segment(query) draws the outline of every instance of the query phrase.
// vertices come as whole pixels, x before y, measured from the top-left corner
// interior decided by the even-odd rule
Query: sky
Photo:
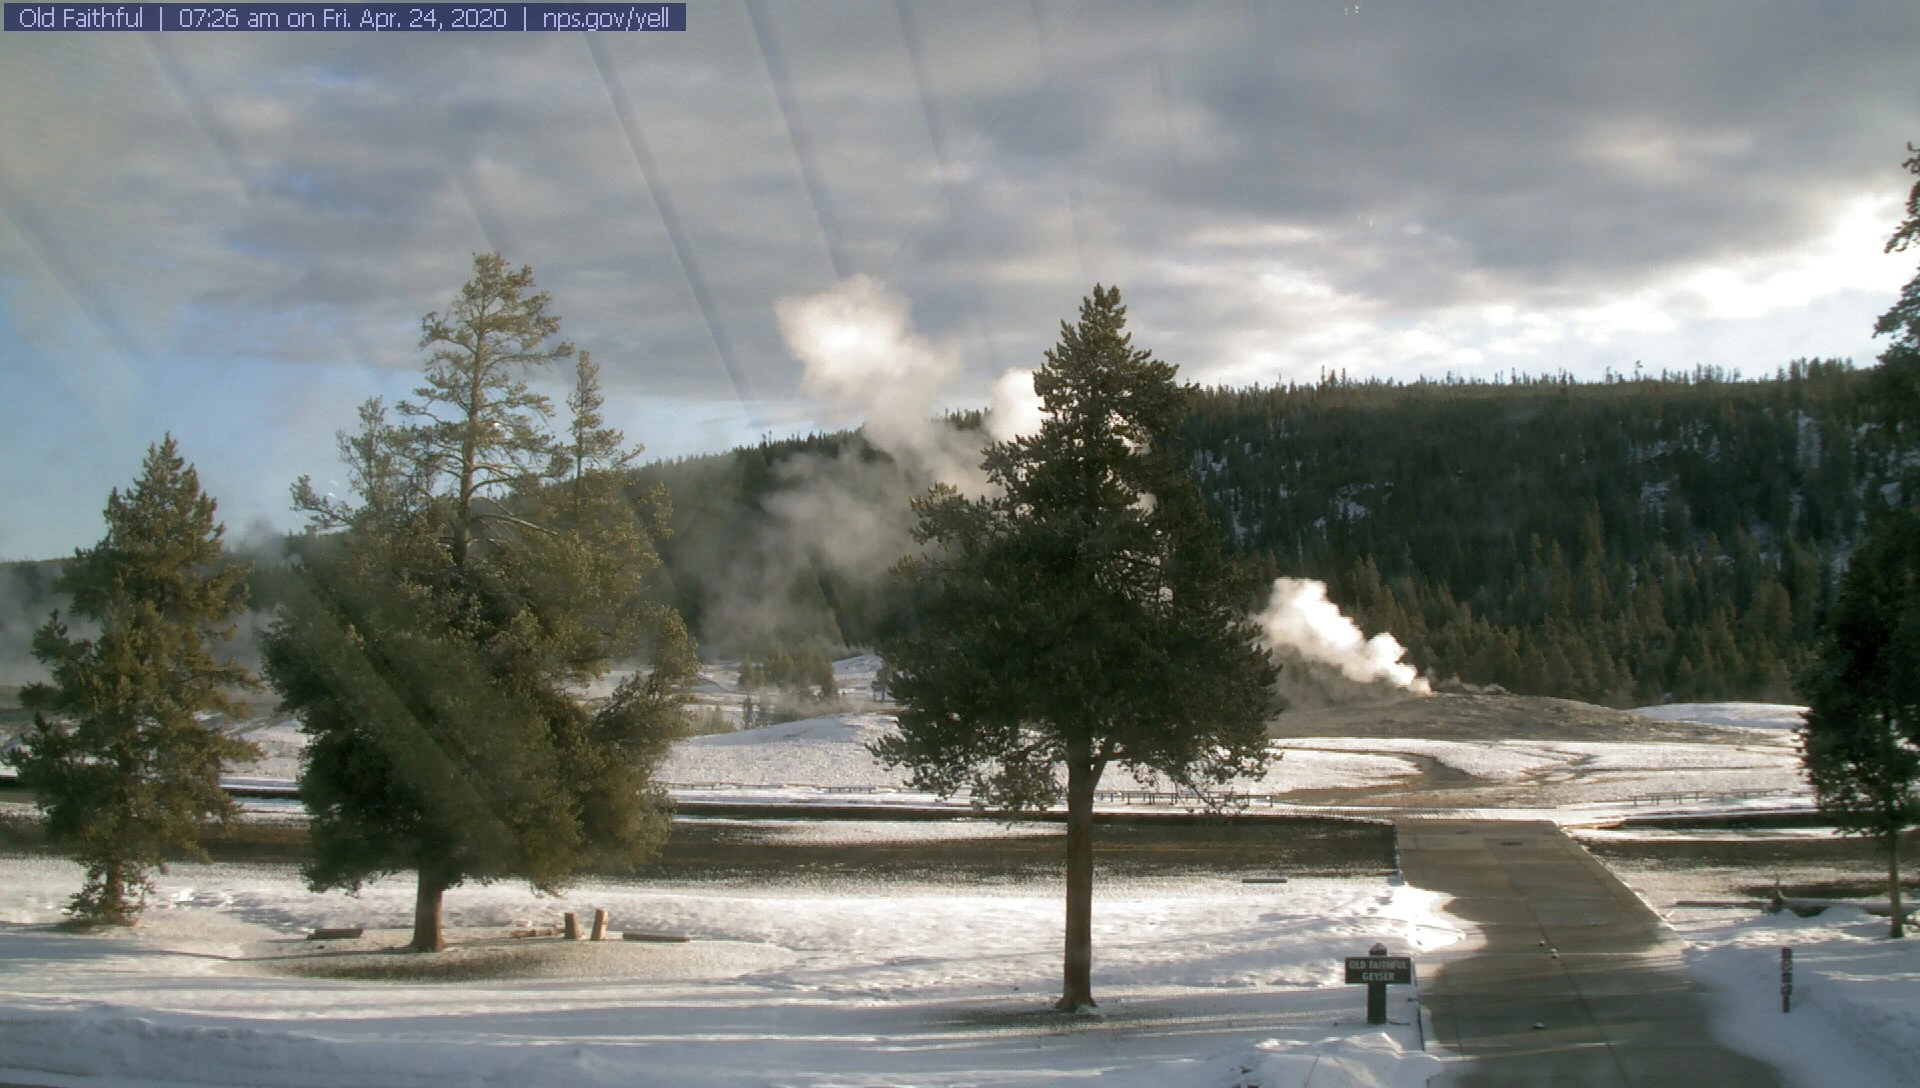
[[[56,557],[98,539],[108,490],[131,483],[147,445],[172,432],[237,536],[296,527],[287,488],[301,474],[338,479],[334,440],[366,397],[403,398],[417,381],[421,316],[448,304],[483,250],[532,267],[570,339],[602,363],[611,420],[662,457],[860,423],[841,402],[820,397],[781,338],[777,307],[862,275],[907,306],[913,331],[950,370],[938,402],[979,407],[1008,367],[1035,367],[1095,282],[1120,286],[1135,338],[1194,382],[1238,386],[1310,382],[1327,372],[1401,379],[1724,367],[1757,377],[1800,357],[1875,358],[1872,323],[1914,271],[1913,253],[1882,253],[1912,179],[1900,167],[1920,133],[1920,8],[1909,0],[1633,2],[1096,3],[1091,0],[721,0],[691,3],[685,34],[0,34],[0,558]]]

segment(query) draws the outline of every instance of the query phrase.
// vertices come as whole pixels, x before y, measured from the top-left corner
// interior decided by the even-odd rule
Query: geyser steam
[[[787,458],[775,470],[781,484],[765,503],[772,522],[750,550],[752,558],[734,564],[713,582],[718,590],[707,609],[707,632],[723,644],[738,647],[807,630],[814,621],[792,608],[793,591],[824,569],[857,584],[878,584],[894,561],[914,548],[909,498],[938,480],[972,495],[985,494],[991,485],[979,466],[987,437],[1003,440],[1036,430],[1043,417],[1029,370],[1009,370],[994,384],[986,431],[961,431],[938,417],[943,393],[961,372],[958,352],[914,333],[907,300],[876,279],[854,275],[823,292],[780,299],[774,310],[786,350],[803,366],[801,388],[825,407],[861,423],[866,443],[888,456],[876,461],[851,446],[834,457],[803,455]]]
[[[1036,433],[1040,430],[1046,416],[1042,402],[1033,385],[1034,371],[1023,368],[1009,368],[993,383],[987,422],[988,430],[995,440],[1004,442]]]
[[[1383,633],[1367,638],[1358,625],[1328,599],[1326,584],[1317,580],[1284,578],[1275,580],[1267,608],[1256,616],[1281,668],[1280,691],[1292,707],[1301,708],[1386,700],[1405,695],[1430,695],[1431,687],[1403,658],[1406,651],[1391,634]]]

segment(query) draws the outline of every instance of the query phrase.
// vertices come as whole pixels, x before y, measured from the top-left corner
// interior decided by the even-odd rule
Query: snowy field
[[[1701,726],[1696,742],[1526,739],[1468,741],[1434,737],[1292,737],[1274,742],[1276,758],[1265,778],[1236,783],[1233,789],[1305,806],[1455,807],[1477,811],[1508,810],[1531,819],[1558,809],[1580,822],[1626,812],[1713,810],[1728,807],[1806,806],[1811,798],[1800,772],[1794,734],[1803,708],[1759,704],[1691,704],[1635,711],[1650,719]],[[865,747],[891,729],[891,717],[878,707],[743,731],[691,739],[677,746],[661,773],[687,799],[751,800],[760,790],[771,800],[804,801],[818,794],[845,804],[847,792],[864,790],[925,804],[930,798],[904,796],[905,775],[875,764]],[[1100,787],[1111,794],[1147,788],[1117,771],[1108,771]],[[866,657],[860,667],[844,690],[864,690],[873,668]]]
[[[1643,721],[1689,726],[1688,739],[1559,739],[1538,729],[1492,740],[1426,736],[1292,736],[1273,742],[1276,758],[1263,778],[1234,783],[1233,790],[1283,804],[1319,809],[1349,807],[1438,808],[1584,823],[1626,814],[1808,806],[1812,798],[1800,771],[1795,733],[1805,708],[1770,704],[1720,703],[1645,707],[1631,712]],[[674,748],[659,774],[682,800],[926,804],[936,799],[908,791],[905,773],[878,765],[866,748],[893,728],[890,708],[872,697],[880,660],[864,654],[833,664],[843,706],[815,717],[685,739]],[[305,739],[294,720],[270,716],[239,723],[235,730],[264,749],[263,760],[234,769],[230,782],[289,785],[297,776]],[[732,665],[707,666],[695,694],[696,711],[739,725],[747,699]],[[1102,779],[1103,807],[1131,807],[1143,803],[1192,809],[1192,799],[1117,797],[1154,788],[1113,768]],[[618,677],[609,677],[588,694],[608,692]]]
[[[1769,1063],[1800,1088],[1902,1088],[1920,1081],[1920,939],[1887,940],[1888,921],[1853,908],[1834,908],[1816,916],[1680,909],[1666,912],[1687,945],[1688,972],[1707,989],[1712,1009],[1712,1029],[1725,1044]],[[1783,1014],[1780,999],[1780,948],[1793,948],[1793,1008]]]
[[[1284,885],[1246,885],[1227,879],[1102,883],[1095,899],[1095,1017],[1064,1018],[1045,1012],[1057,987],[1061,906],[1057,886],[774,884],[753,887],[585,885],[563,899],[541,899],[512,884],[450,892],[447,915],[468,946],[431,959],[439,971],[498,975],[457,981],[367,981],[338,974],[409,968],[418,958],[365,953],[403,942],[413,894],[406,880],[382,881],[356,897],[308,893],[289,868],[184,864],[160,879],[156,905],[132,935],[73,935],[49,928],[81,874],[64,860],[0,858],[0,1081],[108,1087],[184,1084],[354,1088],[424,1085],[1052,1085],[1090,1081],[1121,1086],[1299,1084],[1317,1064],[1316,1083],[1416,1087],[1441,1067],[1423,1051],[1411,988],[1397,991],[1391,1025],[1368,1028],[1362,990],[1342,984],[1340,960],[1381,940],[1397,951],[1430,951],[1459,937],[1432,894],[1381,880],[1300,880]],[[599,907],[610,910],[614,927],[688,935],[688,944],[512,941],[505,930]],[[369,936],[320,948],[301,938],[314,926],[367,925]]]
[[[1728,702],[1724,703],[1686,703],[1637,708],[1632,712],[1659,720],[1787,731],[1798,729],[1804,724],[1805,707],[1779,704]]]
[[[455,890],[446,912],[461,948],[433,959],[444,979],[424,979],[415,959],[380,952],[405,942],[413,889],[404,879],[379,882],[356,897],[308,893],[290,868],[254,865],[179,866],[161,879],[155,907],[132,934],[79,936],[51,928],[80,877],[73,864],[44,857],[0,857],[0,1079],[57,1086],[280,1085],[1033,1085],[1087,1082],[1124,1085],[1422,1084],[1443,1066],[1424,1052],[1410,991],[1396,992],[1395,1022],[1383,1031],[1363,1024],[1359,991],[1340,984],[1339,959],[1381,939],[1396,951],[1440,949],[1462,936],[1439,897],[1383,879],[1297,879],[1286,885],[1246,885],[1231,877],[1104,879],[1095,891],[1096,1017],[1065,1019],[1044,1012],[1057,985],[1061,903],[1054,883],[908,883],[859,880],[624,885],[592,881],[557,901],[512,884]],[[1429,735],[1287,736],[1266,779],[1236,787],[1321,810],[1448,807],[1464,815],[1595,823],[1625,815],[1808,807],[1793,740],[1803,708],[1754,704],[1689,704],[1636,710],[1646,720],[1699,727],[1675,740],[1556,739],[1548,730],[1492,740]],[[1848,908],[1814,918],[1673,907],[1678,898],[1721,895],[1753,869],[1689,870],[1653,865],[1622,876],[1688,940],[1687,968],[1707,989],[1721,1040],[1777,1065],[1796,1085],[1900,1085],[1920,1057],[1920,942],[1885,942],[1885,921]],[[835,664],[847,710],[679,743],[662,770],[680,800],[933,805],[866,752],[892,720],[869,696],[878,662],[866,657]],[[514,941],[507,932],[602,906],[614,928],[685,935],[688,943]],[[242,726],[267,757],[233,777],[268,783],[293,779],[304,740],[293,721],[265,717]],[[822,835],[888,840],[1013,834],[999,824],[858,823],[815,833],[802,821],[784,833],[798,844]],[[730,669],[709,669],[696,697],[737,717],[744,698]],[[1829,831],[1686,832],[1694,841],[1819,840]],[[1778,947],[1796,948],[1796,1010],[1778,1012]],[[362,940],[315,945],[302,937],[318,926],[367,926]],[[1661,838],[1670,832],[1586,830],[1595,847]],[[1141,786],[1109,772],[1102,808],[1134,807],[1118,793]],[[253,818],[298,818],[286,802],[248,801]],[[1788,880],[1845,873],[1785,862]]]
[[[1701,743],[1539,739],[1462,741],[1436,737],[1292,737],[1275,743],[1278,758],[1264,778],[1235,784],[1242,792],[1281,796],[1303,804],[1419,804],[1409,795],[1442,786],[1456,795],[1435,800],[1465,807],[1539,809],[1664,803],[1671,809],[1674,794],[1690,794],[1682,807],[1713,807],[1714,797],[1774,795],[1775,801],[1807,802],[1792,731],[1800,724],[1803,707],[1724,702],[1643,708],[1632,712],[1650,720],[1706,726]],[[687,741],[678,747],[662,772],[667,781],[687,786],[727,786],[785,791],[870,789],[893,792],[904,787],[904,775],[876,765],[864,749],[892,726],[882,707]],[[858,698],[869,692],[880,662],[868,654],[835,665],[843,694]],[[1114,792],[1140,790],[1144,785],[1110,771],[1101,788]],[[724,692],[735,676],[726,670],[711,670],[715,692]]]

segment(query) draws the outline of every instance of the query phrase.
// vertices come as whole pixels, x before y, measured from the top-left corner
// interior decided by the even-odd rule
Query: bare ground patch
[[[319,979],[399,983],[450,983],[519,980],[707,981],[731,978],[788,965],[797,957],[791,950],[768,944],[726,941],[697,941],[673,944],[612,940],[596,942],[548,938],[514,939],[499,930],[468,931],[453,936],[447,949],[438,953],[406,952],[407,931],[376,931],[356,940],[323,942],[279,941],[238,962],[247,969],[263,974]]]

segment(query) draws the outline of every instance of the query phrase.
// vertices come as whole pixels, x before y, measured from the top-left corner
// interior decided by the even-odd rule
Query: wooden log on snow
[[[590,939],[594,941],[603,941],[606,937],[608,922],[608,912],[604,909],[596,908],[593,920]]]
[[[687,943],[692,939],[685,935],[638,931],[625,931],[622,935],[622,939],[628,941],[659,943]]]
[[[559,935],[561,930],[554,927],[533,927],[516,929],[512,930],[510,935],[514,938],[527,938],[550,937]]]
[[[355,939],[361,937],[364,931],[362,927],[341,927],[337,928],[319,928],[310,933],[306,939],[311,940],[324,940]]]

